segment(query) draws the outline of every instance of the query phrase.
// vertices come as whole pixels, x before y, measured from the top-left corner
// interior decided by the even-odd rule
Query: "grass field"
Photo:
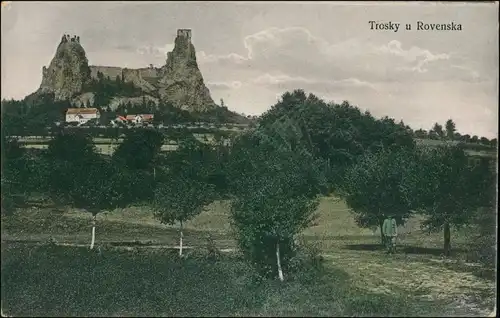
[[[336,198],[328,197],[321,199],[317,224],[303,232],[303,242],[318,249],[324,257],[324,271],[309,270],[291,275],[285,273],[286,282],[266,281],[260,284],[255,283],[253,272],[237,253],[229,223],[227,202],[217,202],[186,225],[185,240],[187,258],[179,259],[172,247],[177,245],[178,235],[177,227],[159,224],[145,207],[133,207],[100,214],[96,234],[97,251],[90,252],[90,215],[84,211],[48,206],[26,207],[12,216],[2,216],[2,309],[4,314],[18,316],[30,315],[85,316],[274,316],[397,316],[485,316],[493,310],[495,295],[494,274],[478,265],[464,261],[467,238],[465,232],[452,232],[452,245],[456,252],[452,258],[445,259],[440,256],[442,243],[441,233],[427,235],[419,230],[419,219],[413,219],[401,228],[397,254],[387,257],[379,247],[380,235],[377,229],[361,229],[356,226],[345,204]],[[217,247],[225,252],[216,262],[206,259],[206,245],[209,234],[214,239]],[[59,245],[41,244],[51,238]]]

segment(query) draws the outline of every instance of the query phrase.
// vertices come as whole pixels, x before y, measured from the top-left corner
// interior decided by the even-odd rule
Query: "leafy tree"
[[[119,162],[132,169],[148,169],[152,168],[155,159],[159,153],[164,140],[164,137],[162,133],[156,130],[144,129],[137,130],[128,131],[123,141],[114,152],[113,156],[114,162]]]
[[[71,187],[74,185],[75,175],[86,169],[81,167],[86,167],[90,165],[98,159],[95,146],[90,135],[79,132],[61,130],[55,134],[53,139],[50,140],[47,151],[45,155],[45,163],[40,170],[40,177],[47,180],[49,193],[53,200],[67,203],[71,200],[70,195]]]
[[[386,215],[393,214],[398,224],[403,224],[412,213],[412,206],[413,202],[411,198],[415,185],[415,178],[413,166],[415,157],[413,151],[403,150],[393,151],[385,150],[375,154],[371,153],[366,154],[360,161],[349,170],[345,179],[346,185],[343,194],[347,204],[353,213],[357,224],[362,227],[369,227],[380,226],[382,243],[384,245],[384,238],[382,234],[382,225]]]
[[[136,178],[124,171],[120,171],[118,166],[114,165],[97,154],[91,136],[82,133],[59,131],[49,143],[44,166],[41,166],[39,176],[47,178],[47,183],[51,197],[56,201],[68,204],[74,207],[84,209],[92,214],[93,218],[91,249],[94,247],[96,223],[96,215],[103,210],[110,210],[119,206],[123,206],[129,202],[129,194]]]
[[[448,119],[445,125],[446,132],[446,136],[448,139],[452,140],[454,139],[454,135],[456,130],[456,125],[452,119]]]
[[[481,137],[480,139],[480,143],[484,145],[489,145],[490,143],[489,139],[485,137]]]
[[[428,135],[427,131],[422,129],[419,129],[415,131],[415,137],[418,138],[424,139],[428,137]]]
[[[463,134],[461,140],[466,143],[470,142],[471,138],[472,137],[468,134],[465,134],[464,136]]]
[[[432,129],[432,131],[436,133],[439,139],[443,139],[445,135],[445,131],[444,133],[443,128],[441,124],[435,123]]]
[[[75,162],[82,160],[92,160],[96,158],[95,147],[92,138],[89,134],[73,131],[63,130],[59,130],[49,142],[48,147],[47,154],[51,159],[64,161]]]
[[[301,89],[283,94],[281,100],[259,118],[258,126],[263,128],[284,125],[289,133],[293,132],[297,138],[297,143],[307,148],[315,158],[321,158],[328,162],[330,167],[329,178],[332,183],[338,187],[342,186],[342,179],[345,171],[361,157],[365,151],[377,152],[384,148],[414,148],[413,134],[402,124],[398,124],[392,119],[387,117],[377,120],[368,112],[362,113],[358,108],[351,105],[347,102],[340,104],[326,103],[312,94],[307,95]]]
[[[183,224],[203,211],[203,208],[213,200],[214,192],[213,186],[205,182],[200,171],[200,167],[196,164],[185,163],[177,167],[168,174],[166,182],[161,182],[155,190],[153,203],[154,213],[155,217],[160,220],[163,224],[174,224],[179,221],[180,226],[179,255],[182,256],[183,248]]]
[[[416,174],[420,177],[413,196],[418,212],[427,217],[422,226],[430,231],[444,230],[444,253],[447,257],[451,251],[451,226],[458,228],[468,223],[471,219],[475,210],[484,205],[484,197],[483,193],[487,192],[487,185],[484,181],[484,168],[468,166],[468,158],[461,146],[443,146],[436,148],[423,148],[418,157]]]
[[[2,174],[1,178],[2,192],[1,200],[2,204],[1,208],[2,212],[8,215],[12,213],[14,208],[20,203],[24,202],[26,197],[25,192],[26,188],[29,184],[27,178],[24,167],[26,166],[25,151],[19,144],[16,139],[8,138],[4,135],[2,135],[1,153],[2,155]]]
[[[236,141],[231,154],[231,191],[234,197],[231,204],[232,225],[236,232],[238,243],[245,256],[257,269],[264,276],[278,276],[280,280],[284,280],[283,269],[287,269],[290,259],[294,256],[296,235],[312,223],[317,202],[316,197],[321,192],[324,185],[320,168],[324,166],[315,159],[303,148],[292,151],[289,144],[283,143],[264,132],[256,132]]]
[[[125,188],[130,186],[130,175],[124,174],[111,164],[103,159],[100,159],[87,164],[84,169],[72,169],[71,174],[73,181],[68,190],[68,196],[70,204],[74,207],[84,209],[92,214],[92,235],[90,249],[93,249],[95,242],[95,237],[97,214],[103,211],[110,211],[118,207],[122,207],[126,205],[127,194],[130,192]]]
[[[479,139],[480,138],[476,135],[475,135],[471,137],[470,142],[474,143],[478,143]]]
[[[66,101],[55,101],[53,94],[40,94],[36,95],[31,95],[20,101],[16,101],[12,100],[8,101],[2,100],[2,131],[8,135],[36,135],[46,133],[47,126],[51,126],[56,122],[63,121],[67,108],[72,106]]]

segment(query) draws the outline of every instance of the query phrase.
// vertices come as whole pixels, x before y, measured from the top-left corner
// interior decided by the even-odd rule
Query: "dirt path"
[[[333,264],[345,269],[351,276],[355,284],[359,287],[374,293],[393,294],[402,292],[412,295],[424,301],[442,301],[449,304],[450,314],[464,316],[472,315],[477,316],[487,316],[492,312],[495,298],[495,282],[477,277],[469,272],[452,270],[444,267],[445,260],[435,260],[430,262],[422,257],[409,257],[405,255],[399,255],[387,256],[380,252],[339,251],[339,254],[326,254],[325,257]]]

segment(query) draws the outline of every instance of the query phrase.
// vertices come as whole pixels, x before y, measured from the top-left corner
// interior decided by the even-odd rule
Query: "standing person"
[[[392,214],[389,214],[388,218],[385,219],[383,225],[383,233],[385,240],[387,251],[387,253],[394,253],[397,234],[397,223]]]

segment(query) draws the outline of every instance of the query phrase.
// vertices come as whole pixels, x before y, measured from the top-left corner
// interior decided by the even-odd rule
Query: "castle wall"
[[[91,77],[97,80],[97,72],[102,72],[106,78],[108,75],[111,79],[115,79],[117,75],[121,78],[122,76],[127,77],[134,73],[144,78],[156,78],[160,77],[160,69],[156,68],[149,68],[131,69],[127,69],[119,67],[101,66],[90,66],[91,72]]]
[[[99,66],[90,66],[91,72],[91,77],[95,79],[97,79],[97,73],[99,72],[103,73],[104,77],[110,77],[110,79],[115,79],[117,75],[118,77],[119,75],[121,79],[123,68],[119,67]]]
[[[142,78],[153,78],[160,77],[160,70],[156,68],[140,68],[138,70]]]

